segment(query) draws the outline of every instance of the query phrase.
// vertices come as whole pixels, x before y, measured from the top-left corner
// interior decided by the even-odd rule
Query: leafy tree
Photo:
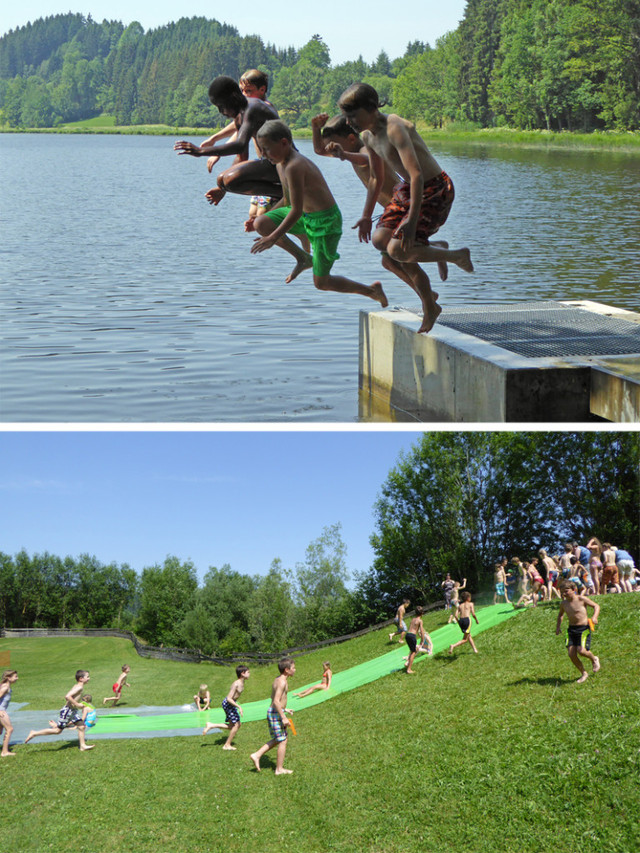
[[[191,562],[181,563],[178,557],[166,557],[163,566],[157,565],[143,569],[140,585],[140,610],[136,624],[136,630],[149,644],[175,646],[181,642],[180,627],[187,613],[194,608],[196,590],[198,585],[195,569]]]
[[[281,560],[274,558],[267,575],[256,580],[256,586],[250,601],[248,612],[249,626],[255,648],[267,652],[278,652],[292,646],[292,633],[294,625],[295,606],[292,596],[292,586],[286,572],[283,571]]]

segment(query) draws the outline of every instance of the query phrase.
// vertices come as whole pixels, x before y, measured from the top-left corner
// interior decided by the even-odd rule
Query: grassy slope
[[[413,847],[424,853],[526,853],[530,851],[626,853],[640,848],[637,809],[639,746],[637,619],[640,596],[607,596],[593,645],[604,667],[581,687],[555,630],[556,607],[540,607],[479,636],[477,657],[466,648],[457,655],[423,659],[414,678],[399,673],[297,715],[298,737],[290,739],[286,761],[295,774],[276,779],[268,756],[261,774],[253,773],[247,755],[267,739],[266,724],[247,724],[238,735],[236,753],[220,750],[221,736],[97,742],[96,750],[82,755],[73,744],[52,740],[16,748],[17,757],[2,761],[3,813],[13,817],[2,833],[4,850],[23,851],[198,851],[375,851],[379,853]],[[11,665],[21,673],[13,698],[44,709],[56,708],[76,666],[92,667],[94,693],[103,695],[124,661],[132,663],[130,704],[177,704],[188,700],[201,680],[208,682],[214,696],[223,696],[232,675],[228,669],[138,659],[124,640],[0,640],[0,651],[11,648]],[[295,687],[318,677],[321,659],[329,657],[337,670],[390,649],[382,632],[298,659]],[[266,694],[274,669],[254,670],[246,692],[247,701]],[[442,613],[430,616],[430,630],[443,622]]]

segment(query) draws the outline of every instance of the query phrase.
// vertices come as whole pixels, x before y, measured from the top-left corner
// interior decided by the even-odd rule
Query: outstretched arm
[[[358,234],[360,242],[369,242],[371,236],[372,222],[372,214],[383,184],[384,176],[384,162],[375,151],[367,146],[367,152],[370,163],[370,174],[365,204],[362,217],[353,228],[358,228]]]

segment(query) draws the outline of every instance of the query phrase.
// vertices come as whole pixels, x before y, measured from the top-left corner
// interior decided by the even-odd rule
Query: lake
[[[169,137],[28,134],[0,134],[0,184],[2,188],[0,261],[2,329],[0,419],[4,422],[353,423],[358,420],[358,311],[378,305],[358,296],[316,292],[308,271],[288,285],[283,282],[293,263],[278,247],[259,255],[250,255],[253,236],[242,232],[249,199],[228,195],[217,209],[206,204],[203,193],[216,184],[202,159],[176,156]],[[457,188],[452,214],[439,235],[454,247],[469,245],[477,272],[469,276],[452,267],[448,283],[439,285],[442,306],[547,300],[588,299],[640,311],[640,156],[616,153],[446,146],[433,151]],[[367,283],[381,277],[392,307],[418,308],[418,300],[408,287],[382,270],[374,248],[360,244],[350,227],[360,217],[365,191],[347,164],[313,155],[310,141],[301,141],[299,150],[319,162],[344,215],[345,229],[334,271]]]

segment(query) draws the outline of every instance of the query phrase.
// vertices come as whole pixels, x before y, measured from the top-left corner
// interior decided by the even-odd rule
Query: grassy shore
[[[506,128],[472,129],[454,124],[439,130],[423,124],[418,124],[419,132],[429,142],[481,146],[589,150],[613,150],[623,152],[640,153],[640,132],[597,132],[589,133],[515,130]],[[23,132],[36,133],[113,134],[134,135],[192,136],[201,137],[210,135],[211,128],[173,127],[166,125],[150,125],[116,126],[114,117],[105,115],[53,128],[18,129],[0,126],[0,132],[9,133]],[[302,129],[294,131],[297,138],[311,138],[311,129]]]
[[[297,714],[297,737],[290,738],[286,763],[294,775],[275,778],[272,759],[265,757],[260,775],[253,770],[248,756],[268,738],[265,723],[247,723],[238,734],[236,753],[221,750],[222,736],[99,741],[93,751],[81,754],[74,742],[51,741],[15,746],[16,757],[3,760],[3,849],[13,851],[88,851],[140,853],[175,850],[320,853],[335,851],[391,853],[404,848],[429,853],[573,853],[577,850],[619,853],[640,849],[640,826],[637,820],[637,781],[640,768],[637,633],[638,596],[628,595],[599,598],[603,612],[592,644],[602,663],[602,671],[580,686],[556,629],[557,605],[544,605],[477,636],[478,656],[465,650],[421,659],[415,676],[395,674]],[[20,672],[13,699],[43,710],[57,708],[77,665],[91,668],[93,695],[107,689],[125,661],[132,665],[128,706],[188,702],[201,680],[208,684],[216,701],[224,695],[233,675],[227,668],[139,659],[126,641],[107,639],[0,640],[0,651],[11,651],[11,665]],[[384,632],[378,632],[298,659],[292,689],[317,677],[326,657],[337,671],[392,649]],[[275,667],[254,668],[245,693],[247,702],[267,695]],[[434,631],[447,617],[430,613],[428,628]]]

